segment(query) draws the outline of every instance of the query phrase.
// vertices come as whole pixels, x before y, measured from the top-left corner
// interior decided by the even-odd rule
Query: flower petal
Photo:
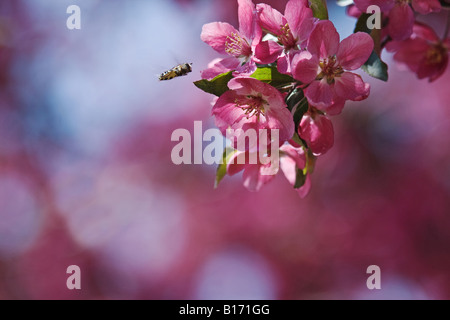
[[[277,36],[281,34],[281,26],[284,26],[287,22],[281,13],[275,9],[273,9],[270,5],[264,4],[256,4],[256,11],[260,12],[259,19],[259,23],[262,28],[273,34]]]
[[[210,45],[213,49],[222,54],[226,54],[225,49],[225,45],[228,37],[233,33],[239,34],[239,32],[231,25],[227,23],[221,22],[213,22],[204,25],[202,29],[201,40]]]
[[[308,42],[308,50],[311,54],[316,55],[323,59],[335,55],[337,51],[339,46],[340,38],[338,33],[332,22],[328,20],[319,21],[311,33]]]
[[[362,14],[363,13],[357,6],[353,5],[349,5],[346,11],[347,15],[358,19]]]
[[[325,79],[323,79],[319,81],[313,81],[308,87],[304,89],[305,96],[306,96],[310,104],[316,107],[321,108],[325,108],[331,106],[333,102],[334,93],[330,86]]]
[[[388,27],[389,35],[395,40],[404,40],[410,37],[412,33],[415,18],[413,11],[410,6],[406,3],[400,3],[395,6],[389,13],[389,23]]]
[[[268,110],[267,115],[267,124],[268,128],[273,129],[279,129],[279,134],[280,144],[291,139],[294,134],[295,130],[294,124],[293,117],[290,111],[286,107],[282,109],[275,109],[273,108]]]
[[[249,76],[255,72],[257,68],[256,63],[252,60],[251,60],[246,63],[242,65],[238,65],[235,72],[233,74],[234,77],[238,77]]]
[[[264,83],[256,79],[248,77],[240,77],[231,79],[228,83],[228,89],[235,91],[237,95],[241,96],[245,96],[254,94],[260,92],[260,93],[266,90],[272,90],[266,86],[271,86]],[[275,90],[277,89],[271,87]]]
[[[419,67],[417,71],[417,75],[419,79],[428,78],[429,78],[429,82],[432,82],[440,77],[445,72],[448,65],[449,59],[447,54],[445,54],[442,59],[443,60],[438,63],[427,63],[426,58],[423,62]]]
[[[217,100],[212,109],[212,114],[215,118],[215,122],[216,126],[220,129],[224,136],[226,134],[226,130],[230,125],[240,121],[245,115],[244,111],[240,108],[236,106],[236,102],[235,102],[238,97],[235,91],[229,90],[220,96]]]
[[[296,182],[297,168],[302,169],[305,167],[306,161],[304,153],[302,148],[295,148],[290,145],[284,145],[279,149],[286,154],[280,158],[280,167],[286,178],[290,184],[294,186]],[[297,190],[300,197],[303,198],[309,193],[311,186],[311,181],[308,173],[306,179],[305,184]]]
[[[313,56],[309,51],[302,51],[294,56],[292,63],[292,74],[295,79],[300,81],[305,84],[311,83],[316,78],[319,73],[319,60],[317,56]]]
[[[429,43],[425,40],[420,38],[410,39],[404,41],[398,42],[391,42],[397,45],[397,51],[394,56],[394,60],[403,64],[406,64],[413,72],[417,72],[420,65],[430,47]]]
[[[440,40],[439,36],[436,33],[434,29],[427,25],[416,21],[413,27],[413,38],[421,38],[427,40],[431,42],[439,42]]]
[[[297,147],[295,147],[289,143],[290,144],[285,144],[280,147],[280,151],[284,152],[285,157],[284,155],[280,160],[280,164],[283,160],[281,159],[287,158],[285,159],[290,158],[294,161],[294,165],[298,167],[296,168],[304,169],[306,165],[306,160],[305,153],[302,147],[301,146]],[[290,179],[287,176],[288,180]]]
[[[345,100],[335,97],[331,106],[327,107],[328,108],[321,110],[325,112],[326,112],[327,115],[332,116],[339,115],[342,111],[345,105]]]
[[[275,175],[261,175],[261,165],[257,164],[253,164],[255,165],[247,165],[245,168],[243,175],[244,183],[243,183],[246,188],[250,191],[259,191],[261,187],[265,184],[266,184],[275,178]]]
[[[270,41],[264,41],[258,44],[255,49],[255,57],[258,63],[265,64],[267,64],[275,62],[283,50],[283,47],[278,44],[277,42],[269,40]]]
[[[346,72],[340,77],[335,78],[335,86],[334,86],[336,94],[338,97],[344,100],[349,100],[358,101],[367,98],[370,92],[370,85],[364,82],[360,75],[350,72]]]
[[[309,36],[314,26],[313,12],[308,6],[308,0],[289,0],[286,6],[285,13],[285,17],[289,25],[291,31],[294,37],[298,38],[299,42],[306,40]]]
[[[291,185],[295,185],[296,179],[296,173],[297,169],[295,160],[292,157],[288,156],[282,156],[280,160],[280,168]]]
[[[291,70],[291,61],[292,57],[296,54],[294,53],[299,51],[296,50],[291,50],[288,52],[283,52],[283,53],[279,58],[277,62],[277,69],[280,73],[284,74],[288,74],[290,75],[292,71]]]
[[[374,48],[374,44],[373,40],[370,35],[364,32],[357,32],[344,39],[340,44],[337,54],[337,59],[342,67],[347,70],[355,70],[359,68],[367,61],[371,54]]]
[[[442,7],[439,1],[437,0],[413,0],[412,3],[413,8],[415,11],[425,15],[430,13],[433,12],[437,12],[441,11]]]
[[[364,12],[366,12],[368,7],[372,5],[377,5],[375,6],[381,7],[380,8],[382,12],[387,12],[392,9],[395,4],[395,0],[354,0],[356,7],[360,10]]]
[[[232,155],[227,164],[227,174],[231,176],[232,176],[245,169],[245,164],[239,164],[238,161],[238,156],[244,153],[242,152],[237,151]]]
[[[204,79],[208,79],[208,80],[212,79],[218,75],[229,71],[234,70],[240,65],[240,61],[236,58],[235,57],[231,57],[229,58],[221,59],[219,58],[215,59],[208,64],[208,68],[202,71],[201,72],[201,78]]]
[[[308,195],[311,189],[311,181],[309,173],[306,177],[306,180],[304,184],[301,188],[297,189],[297,192],[301,199],[305,198]]]
[[[305,115],[302,120],[298,129],[299,136],[306,141],[310,149],[315,155],[319,155],[324,154],[333,146],[334,142],[334,132],[332,123],[326,116],[318,115],[313,117],[309,115]]]
[[[229,81],[228,84],[229,89],[234,90],[238,96],[243,96],[259,94],[262,98],[268,102],[269,106],[266,108],[275,109],[281,109],[285,108],[284,99],[280,92],[275,88],[268,84],[253,78],[247,77],[237,77],[239,78],[234,78]]]
[[[253,39],[255,35],[255,28],[256,24],[255,17],[255,6],[251,0],[238,0],[238,9],[239,29],[242,35],[248,39]]]
[[[449,51],[450,49],[450,38],[448,38],[444,40],[444,44],[448,49]]]

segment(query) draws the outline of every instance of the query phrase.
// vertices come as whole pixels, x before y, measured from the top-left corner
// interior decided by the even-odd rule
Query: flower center
[[[230,55],[237,57],[248,57],[251,55],[252,51],[250,46],[247,41],[248,40],[243,39],[239,34],[235,33],[231,33],[231,35],[227,36],[225,44],[225,51]]]
[[[293,34],[292,33],[288,24],[287,23],[283,26],[282,24],[280,27],[280,33],[278,36],[278,42],[285,47],[286,52],[287,51],[291,49],[297,49],[297,43],[298,39],[294,38]]]
[[[237,98],[235,101],[236,107],[241,108],[244,112],[247,119],[256,116],[259,122],[260,115],[265,115],[265,111],[264,107],[267,103],[267,101],[263,99],[261,95],[253,96],[248,94],[245,98],[240,101]]]
[[[342,68],[336,60],[335,56],[326,59],[320,60],[319,64],[321,71],[317,77],[317,80],[321,80],[326,77],[328,84],[330,84],[334,83],[335,76],[336,77],[340,77],[344,72],[343,68]]]
[[[429,65],[438,64],[442,62],[444,58],[444,56],[448,53],[445,51],[447,51],[444,47],[438,44],[439,45],[432,46],[426,53],[426,64]]]
[[[395,0],[395,3],[398,5],[407,5],[411,3],[411,0]]]

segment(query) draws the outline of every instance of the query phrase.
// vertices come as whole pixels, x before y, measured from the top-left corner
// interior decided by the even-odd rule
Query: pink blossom
[[[372,39],[368,34],[361,32],[353,34],[340,42],[340,37],[331,21],[320,21],[313,30],[308,41],[307,50],[297,54],[292,61],[294,78],[302,82],[305,86],[304,91],[309,103],[313,106],[325,111],[331,111],[332,114],[336,114],[341,111],[346,100],[360,101],[368,97],[370,90],[370,85],[362,80],[361,76],[345,70],[355,70],[361,67],[368,59],[373,50],[374,44]]]
[[[262,186],[268,183],[274,179],[276,175],[273,171],[272,163],[262,164],[258,157],[258,163],[250,164],[248,160],[251,158],[251,153],[248,151],[244,152],[240,151],[236,151],[233,155],[227,165],[227,174],[232,176],[238,173],[243,170],[243,183],[246,188],[250,191],[259,191]],[[238,160],[238,156],[244,156],[245,155],[246,159],[245,164],[240,164]]]
[[[227,165],[227,174],[231,176],[243,171],[243,183],[246,188],[251,191],[258,191],[266,184],[270,182],[275,178],[276,174],[273,169],[272,163],[263,164],[259,161],[253,164],[249,164],[248,161],[243,164],[239,164],[238,157],[245,156],[247,160],[251,157],[251,153],[247,151],[243,152],[238,152],[234,153]],[[295,186],[298,169],[303,170],[306,165],[306,157],[303,148],[296,148],[289,144],[285,144],[279,149],[280,163],[280,168],[291,185]],[[297,190],[300,197],[304,198],[309,192],[311,185],[310,177],[307,174],[305,184]]]
[[[376,5],[380,8],[382,12],[389,12],[395,5],[397,1],[398,0],[354,0],[355,6],[360,10],[363,12],[366,12],[368,7],[372,5]],[[399,3],[404,1],[398,1]]]
[[[252,74],[256,69],[256,65],[253,56],[254,48],[260,41],[262,36],[262,32],[257,22],[255,6],[251,0],[238,0],[239,31],[229,24],[224,22],[215,22],[203,25],[201,39],[219,53],[230,56],[210,65],[207,69],[202,72],[202,79],[210,79],[226,71],[235,70],[239,73],[246,74]]]
[[[208,64],[208,68],[202,71],[201,70],[201,75],[202,79],[212,79],[219,75],[223,73],[229,72],[230,70],[234,70],[239,67],[240,63],[239,59],[234,58],[236,57],[233,57],[229,58],[217,58],[213,60]]]
[[[303,148],[299,147],[295,147],[289,144],[286,144],[280,147],[280,168],[291,185],[295,186],[297,175],[297,170],[299,169],[303,170],[306,166],[306,157]],[[309,174],[307,174],[305,184],[296,190],[302,199],[309,193],[311,186],[311,182]]]
[[[270,40],[262,42],[256,46],[255,55],[259,63],[266,64],[275,62],[278,58],[278,70],[282,73],[290,73],[290,61],[293,55],[303,47],[313,28],[314,24],[313,12],[308,6],[308,1],[304,0],[290,0],[286,5],[284,16],[278,11],[266,4],[257,4],[257,11],[260,12],[259,18],[261,27],[269,33],[277,37],[277,41]]]
[[[433,29],[426,25],[418,22],[414,25],[412,38],[402,41],[396,41],[390,42],[387,46],[387,50],[395,52],[393,59],[407,66],[412,71],[416,73],[419,79],[428,78],[430,82],[434,81],[444,73],[448,64],[448,54],[450,47],[441,41]],[[448,38],[446,42],[450,41]]]
[[[428,14],[434,12],[439,12],[442,8],[441,3],[437,0],[412,0],[412,6],[415,11],[421,14]]]
[[[228,128],[236,130],[236,139],[248,129],[253,128],[259,133],[261,129],[279,129],[279,137],[282,142],[289,140],[293,135],[295,130],[292,115],[285,105],[284,99],[280,92],[270,85],[262,82],[253,78],[238,77],[229,81],[228,86],[230,90],[221,95],[213,107],[212,113],[215,118],[216,125],[225,136]]]
[[[362,14],[362,11],[357,8],[354,4],[350,5],[349,5],[346,10],[347,15],[358,19]]]
[[[381,11],[385,13],[389,17],[388,32],[392,39],[397,40],[405,40],[411,36],[415,19],[414,12],[415,11],[421,14],[428,14],[432,12],[437,12],[441,10],[441,5],[439,0],[354,0],[356,7],[364,13],[370,5],[376,5],[380,7]],[[411,9],[410,3],[413,5]]]
[[[299,136],[305,141],[310,149],[315,155],[319,155],[324,154],[333,146],[334,142],[334,132],[332,122],[325,116],[318,113],[311,113],[303,116],[303,117],[299,126],[298,131]]]

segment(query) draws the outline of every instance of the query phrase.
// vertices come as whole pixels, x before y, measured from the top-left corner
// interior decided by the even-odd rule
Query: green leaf
[[[361,67],[363,71],[364,71],[371,76],[380,80],[384,81],[388,81],[388,68],[387,64],[383,62],[375,51],[373,51],[367,62]]]
[[[230,89],[227,86],[228,82],[233,78],[232,73],[232,71],[229,71],[229,72],[221,74],[217,76],[211,80],[208,80],[204,79],[194,82],[194,85],[200,89],[208,93],[213,94],[217,96],[221,96],[224,93]]]
[[[368,60],[361,68],[368,74],[373,77],[383,81],[388,81],[388,68],[387,64],[382,61],[380,57],[381,53],[381,34],[380,30],[376,29],[372,30],[367,27],[367,20],[372,14],[363,13],[357,22],[354,32],[364,32],[369,34],[372,38],[374,42],[374,50]]]
[[[235,153],[238,150],[232,149],[234,148],[226,147],[223,154],[222,162],[218,167],[216,172],[216,176],[214,188],[217,188],[219,184],[225,176],[227,172],[227,165],[231,158]]]
[[[309,103],[304,95],[303,90],[299,88],[295,88],[295,89],[291,91],[288,95],[285,100],[289,110],[293,113],[293,116],[295,128],[299,128],[298,127],[304,114],[308,111],[309,107]]]
[[[266,83],[270,84],[275,87],[289,84],[296,81],[291,77],[287,75],[283,74],[282,74],[278,71],[276,66],[271,66],[269,67],[259,67],[251,76],[251,77]]]
[[[306,158],[307,162],[304,171],[305,175],[307,173],[311,174],[314,172],[317,159],[317,156],[314,155],[310,149],[307,149]]]
[[[372,38],[374,42],[374,49],[376,53],[377,53],[379,57],[381,54],[381,30],[379,29],[369,29],[367,26],[367,20],[372,16],[371,14],[363,13],[358,20],[355,27],[354,32],[355,33],[360,32],[364,32],[370,35]]]
[[[442,7],[446,8],[450,8],[450,1],[448,0],[440,0],[440,2],[442,6]]]
[[[314,17],[315,17],[321,20],[328,20],[328,12],[326,0],[310,0],[310,8],[312,9]]]
[[[294,189],[298,189],[302,187],[305,184],[306,180],[306,175],[302,169],[296,168],[296,180],[294,185]]]
[[[293,112],[294,126],[296,128],[298,128],[302,119],[303,115],[307,112],[309,108],[309,104],[305,96],[302,100],[300,100],[298,104],[295,108]]]
[[[297,104],[304,98],[304,95],[303,90],[302,90],[299,88],[295,88],[289,92],[285,99],[285,101],[289,110],[292,111]]]
[[[294,126],[297,129],[300,124],[301,120],[303,116],[309,109],[309,103],[304,95],[303,90],[299,88],[296,88],[290,91],[285,100],[288,108],[293,114]],[[296,143],[306,146],[306,144],[295,132],[293,138]]]
[[[292,141],[304,147],[305,148],[307,148],[307,143],[302,139],[300,137],[297,132],[294,132],[294,134],[292,138]]]
[[[366,13],[362,13],[358,20],[357,21],[354,31],[354,33],[359,32],[364,32],[370,34],[372,30],[367,27],[367,21],[370,16],[371,18],[371,14]]]

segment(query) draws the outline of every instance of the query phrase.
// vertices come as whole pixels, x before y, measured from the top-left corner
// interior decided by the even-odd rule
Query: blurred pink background
[[[384,58],[390,65],[390,81],[386,83],[364,76],[372,85],[371,98],[361,103],[348,103],[342,115],[332,119],[337,139],[334,148],[318,161],[310,195],[302,201],[281,174],[258,193],[248,192],[242,185],[241,176],[228,177],[214,190],[215,165],[174,165],[171,161],[171,132],[179,127],[192,131],[194,120],[204,121],[204,129],[215,126],[210,115],[212,97],[192,85],[216,53],[199,39],[203,23],[225,20],[237,26],[237,3],[227,0],[157,1],[135,0],[2,0],[0,4],[0,299],[450,299],[450,281],[450,72],[432,84],[417,80],[414,74],[397,68],[388,54]],[[345,16],[345,10],[330,2],[330,15],[343,39],[351,33],[356,20]],[[192,61],[194,70],[190,75],[161,83],[156,76],[176,64]],[[81,7],[82,30],[66,29],[67,7],[73,3]],[[368,291],[366,268],[371,265],[381,266],[381,290]],[[66,268],[71,265],[80,265],[82,290],[68,290]],[[444,33],[443,14],[429,16],[438,34]],[[286,1],[267,1],[282,11]]]

